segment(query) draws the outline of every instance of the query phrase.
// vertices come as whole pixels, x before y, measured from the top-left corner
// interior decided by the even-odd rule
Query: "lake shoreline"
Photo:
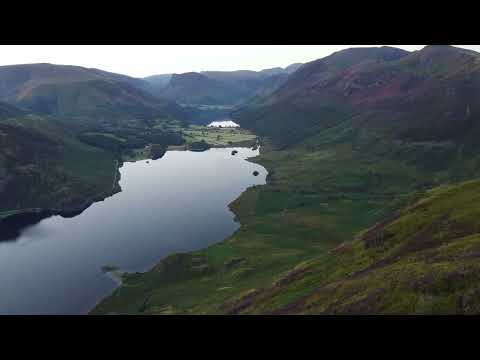
[[[67,218],[79,215],[93,204],[97,202],[103,201],[121,191],[119,184],[120,178],[120,169],[124,162],[132,162],[120,158],[116,161],[116,165],[114,183],[111,190],[102,193],[96,196],[90,197],[75,205],[61,209],[51,208],[33,208],[5,211],[0,214],[0,231],[6,236],[0,237],[0,241],[7,240],[15,234],[17,234],[17,230],[29,225],[34,224],[41,220],[49,217],[58,215]],[[237,142],[236,143],[221,145],[210,145],[210,148],[248,147],[252,147],[259,144],[259,138]],[[191,151],[187,144],[178,146],[172,145],[168,146],[166,151]],[[18,228],[12,230],[11,227]],[[139,161],[139,158],[134,161]]]
[[[123,164],[123,160],[116,160],[115,167],[115,174],[112,187],[110,191],[106,191],[83,200],[77,204],[62,209],[52,208],[34,208],[6,211],[0,214],[0,232],[3,236],[0,236],[0,241],[10,240],[9,239],[18,235],[20,230],[30,225],[33,225],[46,218],[59,215],[65,218],[70,218],[79,215],[95,203],[100,202],[120,192],[121,190],[119,183],[120,182],[121,174],[119,170]]]
[[[227,241],[238,232],[242,229],[242,224],[239,219],[234,207],[233,204],[239,201],[246,192],[253,187],[260,186],[264,186],[268,184],[268,169],[267,171],[265,184],[251,186],[246,188],[234,199],[229,203],[227,205],[228,210],[234,215],[233,221],[239,224],[239,227],[231,234],[219,241],[213,244],[211,244],[200,249],[184,252],[175,252],[161,259],[151,267],[145,271],[139,272],[125,272],[115,269],[115,274],[118,281],[118,286],[109,294],[101,299],[88,311],[87,315],[95,315],[94,313],[101,304],[109,299],[125,284],[124,277],[134,274],[145,274],[154,271],[163,264],[167,264],[171,259],[175,259],[179,256],[188,256],[200,251],[202,251],[211,247],[218,245]],[[253,164],[264,166],[259,162],[255,161],[261,154],[260,138],[256,138],[253,146],[258,146],[259,153],[255,156],[243,159]],[[233,146],[229,145],[227,146],[216,146],[216,148],[230,148]],[[178,151],[183,151],[185,150],[174,149]]]
[[[214,144],[216,145],[209,144],[211,149],[212,148],[221,148],[242,147],[252,147],[258,144],[258,139],[254,139],[252,140],[248,140],[232,143],[230,144],[220,145]],[[188,144],[184,144],[186,145],[171,145],[167,147],[167,151],[192,151],[192,150],[188,148]]]
[[[24,209],[11,213],[2,220],[6,229],[11,231],[7,240],[2,242],[2,272],[0,283],[5,285],[6,293],[0,300],[1,309],[5,313],[16,314],[87,314],[101,301],[121,284],[122,274],[127,277],[136,272],[145,272],[158,264],[159,260],[174,254],[198,251],[227,238],[237,230],[240,226],[229,204],[234,201],[247,189],[265,182],[265,170],[245,160],[259,155],[259,148],[214,148],[199,154],[191,151],[169,151],[160,160],[119,161],[116,168],[120,175],[110,177],[109,182],[115,180],[115,188],[109,193],[81,202],[69,202],[77,207],[46,209]],[[255,169],[263,175],[258,177],[251,176]],[[21,302],[11,302],[14,297],[21,298]],[[90,203],[109,197],[89,207]],[[56,298],[55,302],[48,301],[52,296]],[[236,156],[231,155],[233,150],[238,151]],[[119,190],[120,194],[109,196]]]

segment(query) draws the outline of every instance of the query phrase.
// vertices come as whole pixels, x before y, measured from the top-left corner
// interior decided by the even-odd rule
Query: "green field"
[[[214,147],[221,147],[234,146],[240,144],[254,143],[257,137],[257,136],[247,130],[239,128],[219,128],[200,126],[191,126],[182,130],[183,136],[187,142],[187,144],[203,140]]]
[[[203,140],[213,147],[244,146],[253,146],[256,142],[257,136],[247,130],[236,128],[215,128],[203,126],[197,126],[193,125],[183,128],[179,122],[171,121],[156,127],[162,130],[175,132],[181,134],[185,141],[185,145],[172,145],[168,146],[168,150],[187,150],[192,143],[199,142]],[[150,145],[147,145],[146,147],[134,149],[130,152],[123,153],[121,158],[125,161],[137,161],[151,158]]]

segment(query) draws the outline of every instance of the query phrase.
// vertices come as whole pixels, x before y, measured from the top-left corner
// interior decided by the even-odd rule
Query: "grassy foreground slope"
[[[393,219],[379,224],[362,233],[352,242],[343,243],[328,254],[313,260],[302,263],[280,277],[268,287],[252,293],[246,302],[246,298],[230,304],[229,310],[236,313],[313,314],[476,314],[480,311],[480,226],[478,219],[480,212],[480,181],[474,180],[451,186],[442,186],[429,191],[422,197],[397,213]]]

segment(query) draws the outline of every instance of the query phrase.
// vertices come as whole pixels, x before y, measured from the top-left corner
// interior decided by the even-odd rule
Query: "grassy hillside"
[[[243,300],[244,306],[240,307],[241,300],[229,304],[229,311],[247,314],[263,313],[286,314],[478,314],[480,307],[480,265],[478,261],[480,246],[480,226],[477,220],[480,213],[479,201],[480,181],[476,180],[450,186],[442,186],[429,191],[417,201],[399,211],[394,217],[363,232],[354,241],[344,243],[323,256],[300,264],[281,276],[269,286],[257,291],[248,298],[248,304]]]
[[[133,78],[123,75],[75,66],[47,64],[25,64],[25,65],[0,66],[0,100],[23,108],[29,111],[44,115],[52,116],[73,126],[116,126],[134,123],[140,124],[153,119],[170,119],[185,120],[187,115],[180,106],[174,102],[155,97],[148,92],[149,84],[146,80]]]

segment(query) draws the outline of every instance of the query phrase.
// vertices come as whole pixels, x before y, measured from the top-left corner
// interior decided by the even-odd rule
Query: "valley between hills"
[[[0,134],[0,174],[1,214],[7,219],[16,212],[33,208],[71,210],[88,199],[115,191],[117,163],[163,156],[170,148],[203,151],[211,147],[260,146],[260,155],[248,160],[261,165],[268,171],[267,184],[250,187],[229,205],[241,227],[229,238],[200,250],[171,254],[147,272],[121,272],[112,264],[105,269],[121,279],[121,285],[93,308],[90,314],[472,314],[479,312],[480,271],[478,260],[480,245],[477,198],[480,188],[479,122],[480,108],[480,53],[449,46],[428,46],[414,53],[390,47],[351,48],[309,63],[264,72],[194,73],[135,79],[90,69],[53,70],[37,64],[39,74],[26,85],[19,69],[12,73],[0,68],[1,107]],[[206,128],[207,122],[227,113],[241,128]]]

